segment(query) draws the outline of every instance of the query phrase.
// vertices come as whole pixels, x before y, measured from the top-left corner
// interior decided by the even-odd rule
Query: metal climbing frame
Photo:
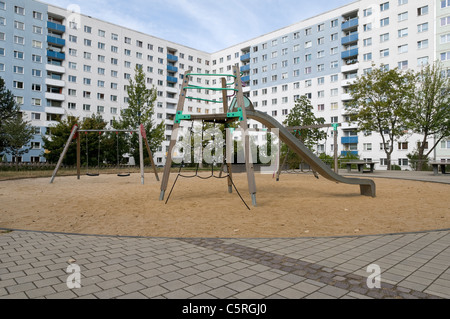
[[[161,185],[160,200],[163,201],[167,190],[172,162],[172,153],[178,138],[177,134],[181,121],[192,120],[201,120],[207,122],[225,123],[226,128],[228,123],[235,121],[236,119],[240,121],[240,128],[246,131],[248,127],[241,77],[238,65],[233,67],[233,74],[206,74],[190,73],[187,70],[184,75],[182,88],[177,106],[177,113],[169,146]],[[186,99],[193,100],[199,100],[217,103],[223,103],[224,114],[207,114],[197,115],[183,114]],[[256,207],[256,187],[253,163],[250,147],[250,139],[246,133],[244,140],[245,162],[248,185],[248,189],[252,199],[252,205]],[[189,84],[191,76],[211,76],[222,77],[222,88],[213,88],[201,87]],[[200,89],[222,91],[222,101],[219,102],[215,101],[186,96],[189,89]],[[229,112],[227,91],[232,91],[236,101],[233,112]],[[230,193],[232,189],[231,170],[231,164],[228,160],[226,164],[230,177],[228,180],[228,189]],[[235,80],[231,83],[226,83],[225,77],[231,77]],[[232,89],[227,87],[232,85]]]

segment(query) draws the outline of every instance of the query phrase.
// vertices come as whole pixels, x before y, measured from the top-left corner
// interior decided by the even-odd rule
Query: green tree
[[[387,158],[388,170],[391,169],[391,156],[394,149],[394,144],[397,139],[406,134],[407,120],[406,114],[408,109],[411,105],[411,101],[415,88],[415,75],[411,72],[402,73],[400,70],[396,69],[387,70],[383,65],[377,69],[374,64],[372,71],[358,78],[350,87],[350,92],[353,100],[346,105],[349,112],[351,121],[358,122],[358,131],[374,131],[380,134]]]
[[[16,114],[16,116],[7,120],[3,123],[4,135],[4,150],[6,154],[10,154],[13,158],[21,156],[24,154],[28,153],[32,146],[29,143],[32,139],[34,135],[33,128],[31,127],[29,122],[23,120],[22,116]],[[16,169],[18,169],[18,161],[16,161]]]
[[[63,151],[65,145],[71,133],[73,126],[77,124],[80,128],[79,117],[68,116],[67,118],[59,120],[57,124],[50,128],[50,134],[45,135],[42,137],[44,142],[45,150],[43,155],[48,163],[57,163]],[[76,165],[76,143],[71,143],[67,153],[63,161],[63,164],[68,165]],[[84,152],[81,152],[82,157]]]
[[[309,99],[305,96],[301,96],[296,102],[294,108],[291,110],[283,124],[288,127],[299,127],[293,133],[295,137],[299,139],[303,144],[313,151],[315,146],[317,145],[319,141],[325,139],[328,134],[319,128],[304,128],[313,126],[325,124],[325,119],[316,117],[313,111],[313,107]],[[287,155],[287,162],[290,167],[297,167],[302,161],[295,152],[289,152],[288,146],[284,145],[281,154],[283,158]]]
[[[134,79],[130,79],[130,82],[127,91],[129,99],[128,102],[128,108],[122,111],[121,118],[113,123],[114,128],[121,129],[127,129],[134,130],[139,129],[141,123],[146,131],[149,144],[152,152],[155,152],[164,139],[165,124],[162,122],[155,126],[152,118],[154,114],[154,105],[157,98],[157,91],[154,87],[150,89],[146,87],[146,75],[142,68],[143,67],[136,66]],[[137,164],[139,163],[139,149],[138,136],[137,134],[133,134],[130,141],[131,149],[130,151]]]
[[[6,89],[4,80],[0,76],[0,154],[3,150],[5,145],[6,138],[4,130],[4,125],[7,120],[13,119],[19,116],[20,111],[19,107],[16,102],[12,93],[10,90]]]
[[[408,111],[408,128],[414,132],[422,135],[421,140],[417,144],[417,164],[416,168],[419,172],[423,169],[429,156],[444,137],[450,136],[450,112],[449,97],[450,79],[443,73],[442,66],[437,62],[432,65],[428,65],[422,68],[417,74],[417,87],[414,95],[412,104]],[[433,136],[438,136],[433,146],[427,144],[428,139]]]

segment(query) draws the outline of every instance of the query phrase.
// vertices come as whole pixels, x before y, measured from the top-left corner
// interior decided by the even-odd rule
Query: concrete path
[[[252,299],[275,298],[291,299],[308,298],[450,298],[450,230],[430,232],[356,237],[273,239],[191,239],[110,237],[23,231],[13,231],[0,235],[0,298],[56,298],[60,299],[87,298],[107,299],[111,298],[224,299]],[[78,266],[81,288],[73,288],[71,280]],[[381,287],[377,288],[376,269],[380,269],[379,280]]]

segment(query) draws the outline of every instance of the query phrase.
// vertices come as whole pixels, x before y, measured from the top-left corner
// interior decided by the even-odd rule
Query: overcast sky
[[[74,4],[79,6],[81,13],[87,15],[177,43],[208,52],[212,53],[281,28],[352,2],[355,0],[247,0],[241,1],[235,0],[110,0],[42,0],[40,1],[64,8]]]

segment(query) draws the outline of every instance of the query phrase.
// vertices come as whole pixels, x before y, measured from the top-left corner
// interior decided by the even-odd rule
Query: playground
[[[311,174],[282,174],[278,183],[272,175],[255,174],[257,184],[258,206],[247,208],[235,192],[228,194],[226,181],[218,179],[204,180],[196,178],[180,179],[168,202],[158,200],[160,184],[152,173],[146,173],[145,185],[141,185],[140,175],[136,173],[123,179],[113,174],[102,174],[96,177],[83,176],[78,181],[76,176],[60,177],[52,184],[48,184],[48,178],[26,179],[0,182],[1,211],[0,216],[0,228],[89,234],[161,237],[258,238],[273,238],[362,235],[420,231],[450,228],[448,193],[449,185],[443,184],[381,178],[376,178],[377,197],[361,196],[356,185],[337,184],[324,178],[317,179]],[[246,191],[247,181],[245,172],[232,176],[246,203],[251,203],[251,195]],[[171,174],[169,184],[173,184],[176,174]]]

